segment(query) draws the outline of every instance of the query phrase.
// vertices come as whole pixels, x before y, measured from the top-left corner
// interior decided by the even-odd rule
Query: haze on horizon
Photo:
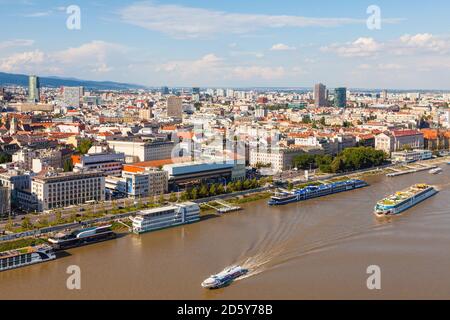
[[[432,0],[425,4],[405,1],[348,1],[344,3],[328,0],[317,3],[293,0],[269,1],[248,0],[244,2],[235,0],[222,1],[190,0],[148,1],[79,1],[81,29],[69,30],[66,25],[69,14],[65,11],[70,4],[64,1],[0,0],[3,9],[0,13],[0,72],[32,74],[76,78],[88,80],[106,80],[158,87],[163,85],[181,87],[312,87],[314,83],[321,82],[330,87],[412,89],[435,89],[450,90],[450,32],[447,20],[450,4],[443,0]],[[367,9],[372,4],[381,9],[381,30],[368,28],[366,22],[369,16]]]

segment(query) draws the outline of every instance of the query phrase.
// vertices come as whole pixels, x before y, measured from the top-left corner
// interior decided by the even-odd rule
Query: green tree
[[[220,183],[217,187],[217,194],[224,194],[225,192],[224,186],[221,184]]]
[[[193,200],[196,200],[197,199],[199,195],[198,193],[199,193],[196,187],[194,187],[191,191],[190,193],[191,197],[189,197]]]
[[[199,195],[202,199],[203,198],[208,196],[208,189],[206,185],[202,185],[199,191]]]
[[[87,154],[89,150],[92,146],[93,142],[89,139],[81,139],[78,146],[77,150],[82,154]]]
[[[159,197],[159,201],[157,201],[161,204],[164,204],[165,203],[165,199],[164,194],[161,194]]]
[[[244,179],[243,185],[243,189],[246,190],[250,189],[251,187],[251,181],[247,179],[245,181]]]
[[[176,194],[172,192],[170,193],[169,202],[175,203],[173,202],[177,202],[178,199],[177,198]]]
[[[243,189],[243,185],[241,180],[237,180],[235,184],[235,190],[237,191],[241,191]]]
[[[63,167],[64,172],[69,172],[73,171],[73,164],[71,159],[68,159],[64,162]]]
[[[186,201],[189,200],[189,193],[187,191],[183,191],[180,197],[181,202],[182,201]]]
[[[217,193],[217,188],[215,184],[212,184],[209,189],[209,196],[215,196]]]
[[[5,163],[11,162],[12,160],[12,156],[6,153],[2,152],[0,154],[0,164]]]
[[[288,182],[288,187],[287,185],[288,190],[292,190],[294,187],[293,183],[292,182]]]
[[[21,225],[22,229],[27,230],[33,228],[33,224],[31,222],[29,217],[27,216],[26,215],[22,221]]]

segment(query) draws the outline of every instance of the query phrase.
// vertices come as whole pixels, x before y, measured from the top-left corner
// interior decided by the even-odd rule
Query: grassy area
[[[33,245],[37,245],[39,244],[46,243],[48,242],[44,239],[40,238],[26,238],[22,239],[10,241],[0,243],[0,252],[6,251],[8,250],[17,249]]]
[[[235,205],[242,204],[246,203],[260,200],[269,198],[272,194],[271,192],[261,192],[263,193],[259,193],[241,197],[242,198],[237,198],[226,200],[228,202]]]

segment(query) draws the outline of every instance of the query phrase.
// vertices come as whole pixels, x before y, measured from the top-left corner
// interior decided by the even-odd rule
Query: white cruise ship
[[[47,261],[55,259],[56,257],[51,246],[43,244],[41,245],[32,246],[0,252],[0,271],[2,271],[16,268],[29,265]]]
[[[200,218],[200,208],[197,203],[189,202],[177,204],[169,206],[140,211],[134,217],[130,217],[133,232],[138,234],[150,231],[166,228],[198,221]]]

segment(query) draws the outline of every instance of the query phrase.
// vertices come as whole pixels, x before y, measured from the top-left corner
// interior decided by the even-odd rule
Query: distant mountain
[[[138,89],[144,89],[147,87],[140,85],[114,82],[110,81],[97,81],[83,80],[72,78],[67,78],[52,76],[46,77],[39,77],[41,86],[44,87],[76,86],[82,86],[90,90],[115,90]],[[11,85],[28,86],[28,75],[6,73],[0,72],[0,85]]]

